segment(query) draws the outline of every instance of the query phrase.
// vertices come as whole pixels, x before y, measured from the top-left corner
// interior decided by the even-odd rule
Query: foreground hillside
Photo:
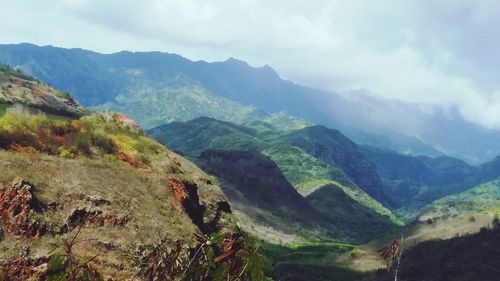
[[[498,258],[500,251],[497,241],[500,241],[500,225],[496,219],[490,228],[483,228],[479,233],[462,237],[457,237],[447,240],[437,240],[424,242],[403,252],[399,273],[400,280],[417,280],[440,281],[445,280],[468,281],[476,280],[487,281],[495,281],[499,279],[500,273],[500,261]],[[391,273],[381,272],[376,280],[395,280]]]
[[[25,91],[23,84],[14,84],[1,92],[11,99],[2,104],[0,115],[0,245],[0,280],[170,280],[174,278],[181,280],[212,280],[219,275],[263,281],[266,261],[249,238],[239,230],[233,217],[231,208],[220,188],[213,179],[192,163],[144,135],[141,129],[130,119],[120,113],[84,113],[80,106],[67,95],[57,98],[59,92],[44,85],[48,98],[41,98],[48,103],[38,106],[39,90]],[[0,72],[9,82],[18,79],[30,79],[11,69]],[[60,107],[59,99],[72,101],[64,104],[71,108]],[[25,95],[27,99],[17,100]]]

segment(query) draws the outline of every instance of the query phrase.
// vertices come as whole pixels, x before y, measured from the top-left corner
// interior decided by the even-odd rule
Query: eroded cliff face
[[[203,234],[209,234],[218,231],[223,227],[220,220],[224,213],[231,214],[231,208],[228,202],[224,200],[202,204],[198,194],[198,187],[196,184],[187,182],[182,182],[174,178],[168,179],[168,183],[171,187],[174,197],[181,205],[184,212],[189,216],[191,220]]]

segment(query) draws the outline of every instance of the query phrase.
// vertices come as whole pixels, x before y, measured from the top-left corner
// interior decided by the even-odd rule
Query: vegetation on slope
[[[259,151],[270,159],[272,164],[280,169],[286,179],[322,216],[333,223],[336,230],[338,239],[351,239],[364,241],[375,235],[385,234],[397,228],[400,223],[392,213],[358,187],[340,168],[315,157],[298,147],[287,143],[289,133],[273,130],[271,125],[261,121],[250,124],[246,127],[227,122],[220,121],[208,118],[199,118],[188,122],[175,122],[149,130],[149,134],[164,141],[168,146],[181,153],[195,159],[204,151],[209,149],[228,150]],[[234,185],[237,190],[251,187],[252,183]],[[241,176],[243,179],[248,171],[255,171],[254,167],[247,165]],[[309,196],[320,188],[325,196]],[[209,171],[211,166],[201,159],[199,163],[203,165]],[[371,229],[362,226],[367,224],[374,225]],[[335,205],[336,200],[344,203]],[[348,199],[344,198],[342,194],[346,194]],[[358,222],[353,225],[352,220]],[[227,169],[233,168],[229,165]]]
[[[288,133],[281,137],[281,140],[286,143],[300,148],[312,156],[332,166],[339,167],[355,183],[373,198],[383,202],[385,198],[382,187],[382,183],[375,169],[374,165],[363,156],[358,149],[357,145],[338,131],[321,126],[313,126]]]
[[[314,280],[317,281],[344,281],[357,280],[363,276],[362,273],[349,269],[347,265],[338,263],[337,258],[343,254],[351,254],[356,255],[357,251],[355,246],[343,243],[308,243],[306,244],[299,244],[288,246],[284,246],[268,244],[264,244],[264,252],[268,257],[271,262],[272,268],[270,274],[277,280],[304,281]]]
[[[342,170],[324,163],[320,160],[311,156],[297,147],[286,145],[278,145],[266,149],[262,152],[276,163],[287,179],[312,205],[324,215],[334,220],[339,227],[351,230],[351,235],[355,236],[360,235],[361,240],[367,240],[383,233],[388,234],[397,229],[393,226],[402,224],[392,212],[368,195],[351,181]],[[365,227],[371,225],[370,229]]]
[[[500,180],[495,180],[495,181],[484,183],[466,191],[456,194],[450,195],[435,201],[421,210],[421,217],[427,218],[429,219],[450,216],[456,216],[462,214],[474,213],[495,214],[500,214]]]
[[[324,216],[297,192],[274,163],[267,157],[256,152],[248,151],[236,151],[206,150],[199,158],[200,165],[208,172],[217,176],[226,195],[236,211],[248,219],[242,221],[244,227],[261,239],[282,244],[288,244],[299,241],[315,241],[339,239],[350,241],[359,240],[358,232],[351,235],[344,228],[346,224],[335,223],[337,221]],[[279,235],[280,231],[285,235]]]
[[[494,160],[479,166],[472,166],[461,160],[443,156],[434,158],[423,156],[416,157],[403,155],[393,152],[363,145],[362,150],[363,154],[376,165],[377,171],[382,179],[385,192],[390,199],[391,204],[393,208],[400,208],[397,212],[410,220],[418,214],[420,209],[438,199],[443,197],[461,192],[470,189],[479,184],[493,180],[500,176],[500,166],[497,165],[498,161]]]
[[[83,109],[68,93],[59,91],[49,87],[41,82],[31,77],[24,74],[20,71],[5,65],[0,64],[0,104],[22,104],[42,110],[47,113],[77,117],[83,115]]]
[[[102,109],[107,109],[115,111],[124,112],[131,116],[144,128],[152,128],[167,123],[175,121],[187,121],[202,116],[209,116],[223,120],[230,120],[234,122],[241,123],[247,122],[261,118],[264,114],[249,106],[243,106],[237,103],[218,96],[214,95],[198,85],[193,85],[182,81],[171,81],[172,85],[168,84],[164,85],[160,88],[156,88],[149,85],[138,86],[134,93],[127,96],[117,96],[115,101],[99,106]]]
[[[37,99],[37,92],[26,92],[28,101],[19,106],[16,99],[24,86],[13,83],[10,102],[15,105],[5,105],[0,116],[0,227],[0,280],[126,280],[134,277],[146,280],[221,280],[229,275],[234,280],[265,280],[266,261],[253,241],[239,230],[231,213],[231,208],[219,187],[213,184],[210,177],[193,164],[146,136],[137,124],[126,116],[118,113],[84,113],[75,102],[68,104],[70,111],[53,111],[53,99],[44,99],[44,108],[30,102]],[[78,109],[79,115],[66,114],[75,112],[71,109]],[[49,115],[46,111],[63,115]],[[58,91],[47,88],[52,94]],[[63,100],[72,100],[68,95]]]

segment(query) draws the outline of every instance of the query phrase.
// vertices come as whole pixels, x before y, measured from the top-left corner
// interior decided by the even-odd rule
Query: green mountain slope
[[[401,208],[399,211],[407,216],[412,217],[417,214],[419,209],[427,205],[440,198],[450,195],[459,193],[472,188],[478,184],[487,182],[496,179],[500,174],[500,166],[497,159],[479,166],[472,166],[461,160],[443,156],[434,158],[422,156],[416,157],[403,155],[390,151],[367,146],[362,146],[361,151],[369,160],[375,164],[377,171],[383,182],[385,194],[387,194],[394,208]]]
[[[336,225],[345,227],[347,232],[351,232],[351,236],[361,240],[369,239],[370,236],[390,232],[399,222],[392,213],[358,187],[340,168],[316,158],[300,148],[287,143],[290,133],[271,130],[272,126],[263,122],[251,124],[247,127],[208,118],[201,118],[186,122],[176,122],[158,127],[148,131],[150,135],[163,141],[171,148],[194,159],[198,158],[206,149],[230,150],[235,154],[240,153],[232,150],[258,151],[267,156],[281,171],[288,182],[325,217],[335,220]],[[242,185],[234,185],[238,188],[249,188]],[[373,228],[362,227],[373,223]],[[357,224],[353,224],[351,220],[356,220]],[[330,205],[338,203],[334,208]],[[317,196],[322,193],[326,196]],[[253,170],[249,166],[247,170]]]
[[[461,214],[476,213],[481,213],[500,214],[500,180],[490,182],[481,184],[473,188],[460,193],[447,196],[435,201],[421,210],[421,217],[426,218],[431,218],[449,216],[456,216]]]
[[[203,152],[196,162],[206,171],[218,178],[222,187],[243,227],[261,239],[275,243],[286,244],[302,241],[319,241],[323,239],[340,239],[350,241],[357,241],[360,237],[353,237],[344,232],[345,225],[337,224],[323,216],[300,195],[286,179],[276,165],[265,156],[253,151],[234,151],[208,150]]]
[[[261,118],[264,114],[257,111],[254,107],[244,106],[221,97],[217,97],[198,85],[174,81],[173,85],[167,84],[156,88],[149,85],[134,85],[135,88],[128,90],[134,94],[116,96],[115,101],[107,103],[98,107],[100,109],[107,109],[115,111],[125,112],[136,119],[144,128],[151,128],[156,126],[174,121],[187,121],[202,116],[210,116],[224,120],[228,119],[240,123],[247,122]]]
[[[441,148],[457,155],[464,151],[464,157],[483,160],[491,158],[493,151],[484,149],[486,144],[496,147],[498,135],[460,120],[448,126],[449,120],[424,114],[408,104],[394,104],[389,101],[375,99],[357,94],[346,97],[333,92],[326,92],[302,86],[283,79],[269,66],[256,68],[236,59],[218,62],[191,61],[178,55],[158,52],[122,52],[111,54],[103,54],[80,49],[68,49],[28,44],[0,45],[0,61],[18,67],[41,80],[71,93],[86,106],[104,106],[120,110],[137,120],[145,128],[175,120],[180,121],[205,116],[233,122],[245,119],[255,108],[271,114],[281,112],[327,126],[339,128],[357,142],[378,145],[405,153],[428,153],[432,155],[440,154]],[[455,130],[450,130],[449,136],[440,134],[440,130],[431,130],[404,135],[392,124],[377,124],[370,114],[374,112],[389,116],[397,115],[385,112],[389,109],[397,113],[402,109],[419,117],[423,124],[421,128],[432,127],[425,125],[443,124],[451,128],[461,126],[474,133],[475,139],[463,139]],[[183,97],[185,90],[193,87],[208,102],[202,103],[197,99],[189,96]],[[428,136],[426,143],[414,137],[417,133]],[[180,108],[185,108],[191,118],[184,118]],[[482,143],[482,149],[471,145],[474,141]],[[439,141],[446,136],[447,142]],[[150,109],[158,115],[149,114]],[[160,113],[156,108],[164,108]],[[382,133],[379,126],[385,127]],[[483,139],[493,140],[486,143]],[[240,108],[241,112],[233,109]]]
[[[283,135],[278,139],[286,143],[300,148],[312,156],[332,166],[340,167],[355,183],[371,196],[380,201],[384,201],[385,198],[383,194],[382,183],[375,169],[375,166],[365,158],[363,154],[359,151],[357,145],[342,134],[336,130],[329,129],[323,126],[312,126]]]

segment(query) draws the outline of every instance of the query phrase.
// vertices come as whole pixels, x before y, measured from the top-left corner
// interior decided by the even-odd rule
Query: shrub
[[[67,119],[62,120],[50,119],[46,115],[33,114],[26,112],[8,112],[0,117],[0,148],[21,151],[28,151],[41,152],[66,158],[72,158],[80,155],[90,157],[103,157],[107,155],[115,155],[119,159],[128,163],[135,167],[139,167],[143,164],[150,165],[152,156],[166,150],[163,146],[141,134],[113,121],[106,121],[98,115],[88,115],[75,120]]]
[[[6,75],[18,77],[23,79],[33,81],[37,81],[36,79],[31,76],[28,75],[23,73],[20,69],[12,68],[10,65],[6,64],[1,64],[0,62],[0,72],[4,72]]]
[[[351,258],[357,258],[361,257],[363,253],[362,252],[362,251],[356,248],[352,250],[350,254]]]
[[[106,162],[113,164],[119,163],[117,162],[119,161],[118,158],[115,156],[117,155],[111,154],[105,154],[103,158]]]
[[[62,149],[61,150],[59,156],[63,158],[73,158],[74,155],[73,154],[69,149],[64,148]]]
[[[81,224],[75,235],[67,239],[62,239],[62,249],[58,250],[49,257],[49,261],[47,262],[46,281],[81,280],[103,281],[104,280],[100,272],[97,271],[92,265],[93,260],[98,256],[86,258],[76,255],[74,247],[77,244],[82,241],[76,241],[83,225]]]
[[[499,219],[498,215],[495,215],[492,221],[492,228],[495,229],[500,229],[500,217]]]
[[[226,280],[242,281],[244,280],[263,281],[270,280],[264,275],[269,266],[267,260],[259,251],[259,246],[250,238],[242,233],[237,233],[225,238],[221,233],[214,233],[209,236],[197,236],[197,246],[186,250],[180,241],[175,242],[164,240],[157,246],[141,262],[139,274],[147,280],[178,280],[182,281],[201,280],[199,281]],[[166,247],[167,243],[174,246]]]

